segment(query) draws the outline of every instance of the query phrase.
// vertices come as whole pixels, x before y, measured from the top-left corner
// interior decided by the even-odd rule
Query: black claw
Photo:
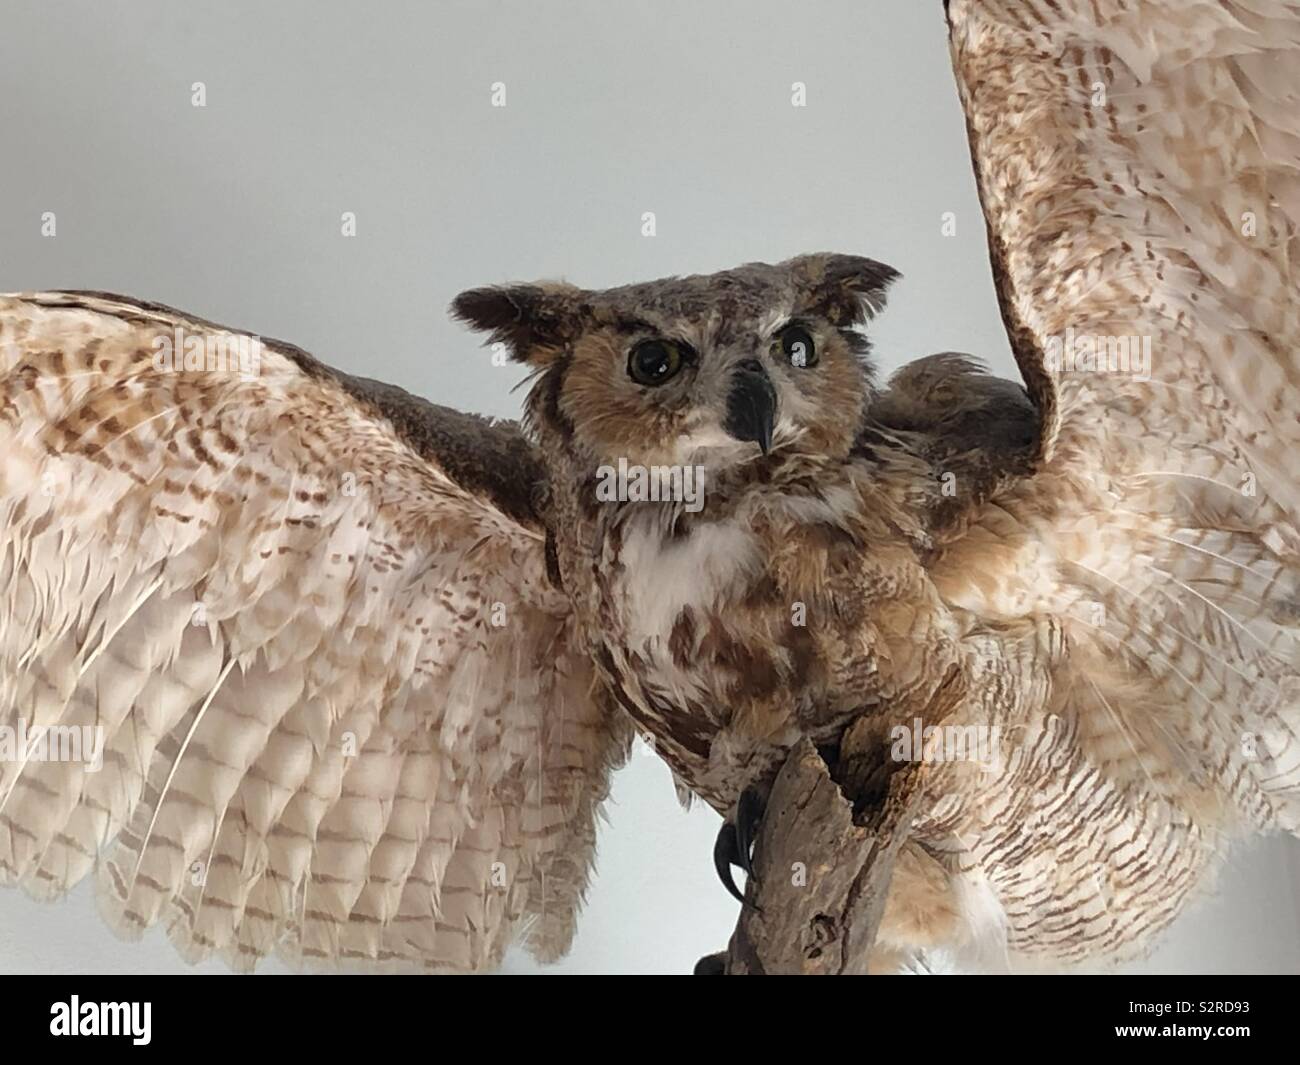
[[[763,799],[757,791],[745,789],[739,798],[734,821],[726,820],[720,828],[714,847],[715,867],[722,882],[736,899],[745,903],[745,895],[736,886],[731,870],[733,865],[741,869],[749,876],[753,876],[753,849],[764,808]]]
[[[724,821],[717,835],[713,852],[715,867],[723,884],[738,901],[744,902],[744,895],[736,886],[731,870],[732,864],[740,865],[736,828],[730,821]]]
[[[752,859],[754,843],[764,810],[764,804],[758,792],[747,788],[742,793],[738,801],[735,826],[736,844],[739,857],[738,864],[750,876],[753,872]]]

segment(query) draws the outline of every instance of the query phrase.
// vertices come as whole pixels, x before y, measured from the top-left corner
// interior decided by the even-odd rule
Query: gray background
[[[934,350],[967,349],[1014,376],[996,305],[938,0],[682,2],[192,3],[4,0],[0,58],[0,290],[85,286],[138,295],[267,336],[293,340],[342,369],[387,379],[440,402],[498,416],[518,413],[517,368],[494,368],[475,340],[447,321],[444,308],[457,291],[482,282],[557,277],[596,287],[825,249],[871,255],[904,272],[873,335],[882,370]],[[710,869],[716,815],[677,807],[666,769],[642,749],[616,782],[587,913],[571,956],[549,972],[681,972],[726,941],[737,911]],[[1300,845],[1273,839],[1236,852],[1217,894],[1184,918],[1164,946],[1138,969],[1154,971],[1300,971]],[[15,891],[0,891],[0,972],[188,972],[156,929],[141,945],[120,944],[100,923],[85,885],[63,904],[38,905]],[[806,82],[808,107],[791,107],[793,81]],[[41,237],[40,216],[56,211],[57,237]],[[505,82],[507,107],[490,107],[490,85]],[[340,235],[343,211],[357,213],[357,236]],[[194,81],[206,83],[207,107],[190,105]],[[644,211],[656,212],[657,236],[640,235]],[[956,235],[941,235],[943,213],[956,214]],[[508,969],[539,970],[521,956]]]

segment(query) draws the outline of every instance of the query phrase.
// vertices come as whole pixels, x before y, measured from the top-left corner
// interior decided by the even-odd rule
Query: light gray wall
[[[1014,373],[997,311],[938,0],[669,2],[326,2],[124,3],[5,0],[0,48],[0,290],[87,286],[147,297],[268,336],[293,340],[339,368],[388,379],[440,402],[498,416],[518,413],[517,369],[494,368],[473,339],[449,323],[443,310],[456,291],[483,282],[555,276],[594,287],[827,249],[871,255],[904,272],[874,339],[884,370],[924,353],[955,348],[976,352],[1007,376]],[[716,815],[679,811],[664,767],[642,752],[618,780],[589,907],[573,954],[554,972],[686,972],[697,957],[724,945],[736,915],[709,862]],[[1235,858],[1221,897],[1187,917],[1150,969],[1300,971],[1300,865],[1295,844],[1276,840]],[[0,972],[186,972],[157,931],[141,945],[121,945],[100,924],[85,888],[61,905],[40,906],[13,892],[0,892]],[[807,108],[791,107],[792,82],[807,83]],[[40,236],[40,215],[56,212],[57,237]],[[490,85],[505,82],[507,107],[490,107]],[[343,211],[357,213],[357,236],[340,235]],[[644,211],[656,212],[657,236],[640,235]],[[191,106],[193,82],[206,83],[207,107]],[[956,213],[956,235],[941,235],[943,212]]]

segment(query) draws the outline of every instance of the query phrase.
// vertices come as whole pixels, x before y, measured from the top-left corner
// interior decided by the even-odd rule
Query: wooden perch
[[[746,902],[722,962],[727,975],[793,974],[812,975],[864,974],[882,914],[897,853],[907,836],[922,799],[921,766],[912,764],[884,766],[873,756],[874,772],[855,773],[853,764],[839,763],[835,775],[857,777],[847,783],[851,794],[861,795],[867,778],[876,781],[879,797],[855,823],[853,806],[816,748],[806,738],[790,755],[775,780],[757,836],[752,877],[746,886]],[[851,745],[880,752],[878,743]]]

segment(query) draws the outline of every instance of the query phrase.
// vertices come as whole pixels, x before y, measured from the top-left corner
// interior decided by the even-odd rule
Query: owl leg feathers
[[[733,865],[741,869],[750,877],[753,873],[753,848],[764,809],[764,800],[759,791],[753,788],[746,788],[740,795],[733,818],[725,820],[720,828],[715,842],[713,855],[716,870],[723,884],[734,897],[745,905],[745,894],[737,888],[731,870]]]

